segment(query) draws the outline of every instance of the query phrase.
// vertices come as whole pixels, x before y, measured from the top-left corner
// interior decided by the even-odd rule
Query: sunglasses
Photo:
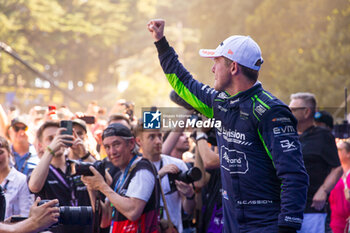
[[[290,107],[290,109],[292,112],[305,109],[308,107]]]
[[[15,132],[19,132],[21,130],[25,131],[29,128],[26,126],[15,126],[17,125],[13,126],[13,128]]]

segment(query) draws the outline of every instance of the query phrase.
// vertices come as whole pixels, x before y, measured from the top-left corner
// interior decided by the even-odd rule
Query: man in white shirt
[[[175,180],[176,189],[172,190],[169,180],[168,173],[175,174],[182,172],[186,172],[188,169],[185,163],[181,160],[167,155],[161,154],[162,148],[162,131],[155,129],[145,131],[140,123],[135,130],[137,144],[139,144],[143,154],[143,157],[148,159],[153,162],[158,172],[158,174],[161,180],[161,184],[169,211],[170,217],[172,222],[180,233],[183,232],[181,213],[181,206],[185,212],[191,214],[195,206],[194,196],[195,194],[192,186],[181,181]],[[166,218],[166,214],[161,212],[161,218]],[[161,200],[161,208],[163,205],[163,200]]]

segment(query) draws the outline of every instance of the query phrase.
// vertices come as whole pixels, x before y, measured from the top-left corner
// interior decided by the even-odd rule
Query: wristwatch
[[[196,139],[196,141],[198,141],[202,139],[203,139],[207,140],[208,138],[208,136],[203,132],[197,132]]]

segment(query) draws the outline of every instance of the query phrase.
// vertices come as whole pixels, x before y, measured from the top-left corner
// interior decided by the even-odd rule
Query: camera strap
[[[161,196],[163,200],[164,209],[168,220],[169,227],[172,231],[174,228],[174,226],[171,220],[169,212],[167,205],[166,198],[165,200],[165,195],[162,188],[161,181],[160,177],[158,175],[157,178],[159,185]],[[159,218],[163,218],[163,216],[159,216],[161,217]],[[162,166],[162,161],[161,164]],[[163,213],[161,214],[163,215]]]
[[[20,170],[18,167],[16,162],[15,164],[15,168],[22,173],[23,173],[24,170],[28,161],[31,156],[31,155],[30,151],[22,166]]]
[[[6,193],[9,182],[9,180],[7,180],[5,184],[2,188],[3,188],[3,192]]]
[[[131,166],[135,160],[138,156],[136,154],[130,161],[125,170],[124,173],[121,174],[117,181],[115,185],[114,190],[116,193],[120,194],[120,193],[125,182],[127,176],[129,172]],[[115,207],[114,208],[112,204],[111,205],[113,208],[112,217],[114,217],[116,212]]]
[[[71,198],[70,202],[72,206],[78,206],[78,201],[75,196],[74,188],[66,182],[66,181],[62,176],[57,170],[56,168],[51,165],[49,167],[50,169],[62,184],[69,190],[70,190],[71,194]]]

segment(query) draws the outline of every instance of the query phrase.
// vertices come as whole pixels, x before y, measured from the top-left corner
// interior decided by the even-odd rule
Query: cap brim
[[[27,123],[21,121],[17,121],[13,123],[9,126],[13,126],[17,124],[22,124],[26,126],[27,127],[28,127]]]
[[[218,57],[221,55],[216,54],[216,50],[212,49],[201,49],[199,50],[199,54],[201,57],[212,58]]]

